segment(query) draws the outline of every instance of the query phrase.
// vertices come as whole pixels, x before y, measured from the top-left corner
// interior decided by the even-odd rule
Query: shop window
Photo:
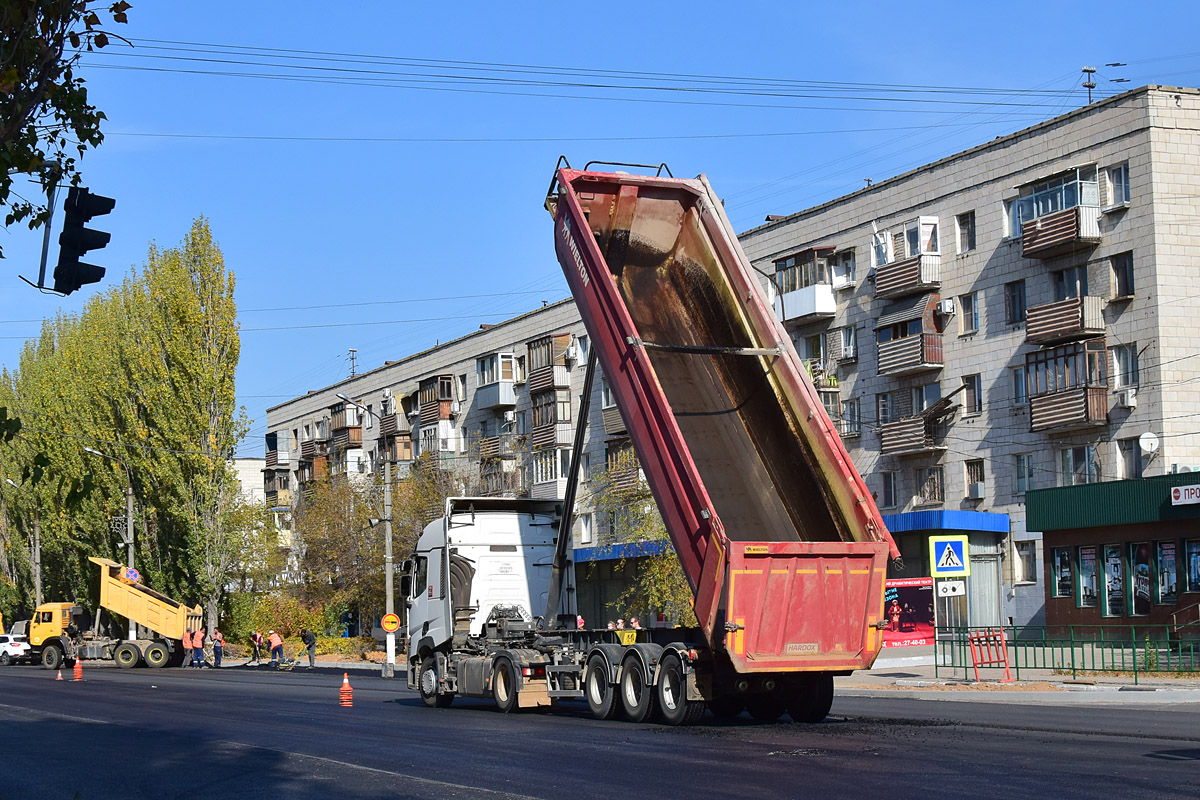
[[[1175,605],[1178,601],[1178,573],[1177,542],[1171,540],[1155,542],[1155,565],[1156,585],[1155,598],[1156,602],[1166,605]]]
[[[1151,545],[1147,542],[1128,543],[1128,554],[1130,593],[1130,613],[1134,616],[1147,616],[1151,611],[1152,593]]]
[[[1185,544],[1186,592],[1200,592],[1200,540],[1189,540]]]
[[[1096,608],[1099,602],[1099,596],[1097,576],[1097,547],[1093,545],[1077,547],[1078,593],[1076,599],[1078,608]]]
[[[1119,617],[1124,615],[1125,591],[1124,562],[1121,546],[1117,544],[1104,545],[1103,551],[1104,567],[1104,595],[1103,616],[1110,617]]]
[[[1037,548],[1039,543],[1033,540],[1016,542],[1016,552],[1017,556],[1015,583],[1037,583]]]
[[[1073,597],[1074,593],[1071,552],[1070,548],[1052,548],[1051,553],[1052,583],[1051,592],[1053,597]]]

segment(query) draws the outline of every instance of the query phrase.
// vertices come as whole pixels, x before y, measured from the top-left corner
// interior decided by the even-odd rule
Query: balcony
[[[273,508],[290,506],[291,502],[291,497],[290,490],[281,488],[274,491],[268,490],[266,493],[266,502],[269,507]]]
[[[361,422],[360,413],[357,407],[345,404],[341,404],[332,408],[331,413],[331,428],[335,433],[340,430],[348,429],[357,427],[361,428]]]
[[[839,418],[834,421],[838,429],[839,434],[842,439],[853,438],[858,438],[861,434],[862,425],[860,420],[854,419]]]
[[[384,438],[401,434],[410,434],[411,430],[408,416],[402,413],[391,413],[380,416],[379,433],[379,437]]]
[[[941,264],[940,253],[923,253],[876,267],[875,295],[880,298],[894,298],[916,293],[937,290],[941,284],[940,268]]]
[[[315,456],[311,461],[301,463],[298,473],[298,479],[301,484],[305,485],[328,478],[329,474],[328,458],[324,455]]]
[[[806,372],[817,391],[839,393],[839,385],[834,362],[831,360],[823,363],[820,359],[809,359],[804,362]]]
[[[285,467],[289,466],[290,458],[290,454],[288,450],[276,449],[266,451],[265,464],[266,467]]]
[[[778,317],[785,323],[805,323],[820,319],[832,318],[836,312],[836,305],[833,285],[819,283],[781,294],[775,299],[775,310]]]
[[[559,365],[550,365],[530,370],[528,377],[528,391],[532,394],[556,388],[566,388],[570,387],[569,374],[567,367]]]
[[[1022,256],[1043,259],[1075,251],[1083,247],[1092,247],[1100,242],[1099,208],[1090,206],[1077,206],[1048,214],[1022,223]]]
[[[328,441],[325,437],[320,439],[312,439],[301,444],[301,460],[310,461],[315,458],[328,455]]]
[[[379,458],[385,462],[398,463],[409,462],[413,460],[413,443],[409,434],[405,432],[384,437],[379,449]]]
[[[942,335],[937,333],[924,333],[883,342],[878,344],[878,375],[897,377],[939,370],[943,367]]]
[[[525,437],[514,434],[501,434],[496,436],[480,437],[475,440],[478,448],[479,459],[496,459],[511,460],[516,458],[520,450]]]
[[[530,444],[535,449],[551,447],[569,447],[573,445],[574,436],[571,423],[555,423],[534,427],[530,432]]]
[[[478,406],[482,409],[510,408],[516,405],[516,397],[513,380],[499,380],[479,387],[475,395]]]
[[[1084,296],[1072,298],[1052,303],[1031,307],[1027,313],[1026,329],[1028,342],[1039,344],[1054,344],[1103,334],[1105,329],[1102,311],[1105,301],[1099,297]]]
[[[903,456],[944,452],[947,448],[936,443],[933,435],[936,422],[932,419],[925,416],[916,416],[882,424],[880,432],[881,440],[881,454]]]
[[[361,427],[349,427],[335,430],[329,444],[333,451],[342,451],[350,448],[361,447],[362,443],[362,431]]]
[[[616,405],[602,409],[603,426],[605,435],[610,437],[627,435],[627,428],[619,409]]]
[[[1100,427],[1107,423],[1108,391],[1106,387],[1092,386],[1082,386],[1030,397],[1030,431],[1035,432],[1068,432]]]

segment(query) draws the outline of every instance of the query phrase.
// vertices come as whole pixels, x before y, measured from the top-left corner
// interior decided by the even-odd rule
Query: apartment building
[[[905,563],[895,576],[928,575],[928,536],[964,532],[970,537],[972,570],[966,597],[939,599],[942,624],[1043,623],[1047,580],[1040,533],[1026,525],[1025,492],[1035,489],[1139,478],[1200,467],[1200,399],[1192,387],[1200,360],[1200,286],[1200,201],[1200,91],[1150,86],[1123,93],[786,217],[774,218],[739,237],[790,333],[901,549]]]

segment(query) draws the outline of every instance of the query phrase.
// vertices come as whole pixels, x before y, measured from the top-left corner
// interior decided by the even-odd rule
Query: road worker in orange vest
[[[190,628],[186,630],[181,642],[183,651],[183,659],[180,665],[185,668],[189,666],[192,660],[192,643],[193,633]]]
[[[269,630],[268,639],[271,655],[270,665],[274,667],[278,667],[283,658],[283,641],[281,636],[273,630]]]
[[[194,632],[192,640],[192,645],[193,667],[200,668],[206,666],[203,649],[205,640],[205,630],[201,628]]]

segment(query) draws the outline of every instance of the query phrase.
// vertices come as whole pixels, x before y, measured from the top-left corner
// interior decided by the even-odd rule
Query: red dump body
[[[886,558],[899,555],[868,490],[849,458],[788,336],[771,311],[717,198],[703,176],[693,180],[565,169],[557,171],[557,188],[547,200],[554,215],[557,254],[664,521],[695,594],[695,611],[711,647],[726,654],[737,672],[836,671],[869,667],[880,650]]]

